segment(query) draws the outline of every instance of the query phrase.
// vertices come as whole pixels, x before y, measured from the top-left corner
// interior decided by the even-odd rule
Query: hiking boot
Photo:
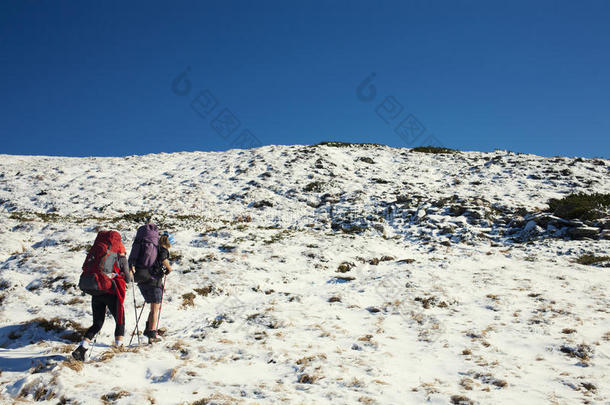
[[[144,336],[148,337],[148,343],[150,344],[158,342],[162,341],[161,340],[157,335],[157,331],[155,330],[145,330],[143,333]]]
[[[161,338],[160,338],[155,335],[155,337],[150,337],[148,343],[149,345],[153,345],[151,344],[156,343],[161,342]]]
[[[80,345],[76,350],[72,352],[72,355],[75,360],[83,362],[85,358],[85,354],[87,350],[87,349]]]

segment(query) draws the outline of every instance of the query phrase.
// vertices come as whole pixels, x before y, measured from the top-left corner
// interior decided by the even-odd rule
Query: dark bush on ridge
[[[571,194],[561,199],[550,199],[548,203],[549,207],[548,211],[553,213],[553,215],[566,219],[576,219],[589,220],[598,219],[604,216],[604,207],[610,207],[610,194],[587,194],[582,193],[578,194]]]
[[[150,218],[153,216],[152,212],[148,211],[140,211],[136,213],[129,213],[125,214],[118,218],[126,221],[140,223],[144,223]]]
[[[421,146],[410,149],[413,152],[429,153],[438,154],[448,154],[459,153],[459,151],[457,150],[448,148],[431,146]]]
[[[304,187],[304,191],[307,192],[321,192],[325,183],[324,182],[316,181],[317,182],[312,182],[308,184]]]
[[[340,147],[378,147],[383,146],[385,145],[370,143],[352,143],[348,142],[330,141],[323,141],[313,146],[319,146]]]

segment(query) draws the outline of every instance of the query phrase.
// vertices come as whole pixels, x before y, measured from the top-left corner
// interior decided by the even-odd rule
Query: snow
[[[155,404],[226,403],[310,403],[447,404],[461,396],[478,404],[549,403],[610,403],[610,328],[607,268],[575,264],[574,259],[583,254],[608,255],[610,241],[553,238],[531,217],[524,218],[518,236],[533,239],[521,242],[509,237],[492,217],[473,222],[466,214],[452,215],[435,207],[435,201],[456,195],[477,205],[532,212],[545,208],[547,200],[576,192],[610,192],[610,160],[549,158],[498,151],[494,153],[464,152],[454,155],[433,155],[386,147],[315,147],[294,145],[222,152],[160,154],[119,158],[76,158],[0,155],[0,402]],[[69,357],[76,345],[65,337],[79,325],[86,328],[91,322],[90,299],[75,288],[87,248],[100,228],[118,229],[128,250],[140,222],[129,215],[148,210],[176,237],[174,272],[168,277],[160,324],[166,330],[161,343],[112,349],[114,322],[109,315],[89,358],[80,368]],[[135,325],[132,288],[126,298],[127,342]],[[331,227],[336,219],[368,227],[363,232]],[[335,271],[343,261],[356,265],[344,274]],[[193,307],[183,305],[182,294],[194,293]],[[45,329],[40,319],[56,319],[56,328]],[[303,190],[312,182],[320,182],[321,192]],[[405,205],[394,203],[404,197],[413,200]],[[442,234],[443,227],[454,227],[452,234]],[[136,290],[138,307],[143,300]]]

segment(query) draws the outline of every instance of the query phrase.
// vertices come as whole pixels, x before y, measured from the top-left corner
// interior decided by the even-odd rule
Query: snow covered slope
[[[566,221],[543,212],[549,199],[579,192],[610,193],[610,160],[553,157],[547,158],[501,151],[490,153],[429,154],[375,145],[341,147],[296,145],[221,152],[161,154],[120,158],[67,158],[0,155],[0,403],[45,401],[49,403],[184,404],[326,403],[411,404],[610,403],[610,333],[608,268],[574,263],[584,254],[609,255],[608,218],[593,222]],[[164,342],[152,346],[111,349],[114,322],[108,317],[89,361],[81,365],[69,359],[82,330],[91,324],[90,300],[75,287],[87,249],[99,229],[118,229],[129,249],[137,228],[150,213],[162,227],[174,233],[177,242],[172,251],[176,271],[169,276],[161,318]],[[132,290],[126,300],[128,334],[135,326]],[[143,300],[137,291],[138,311]]]

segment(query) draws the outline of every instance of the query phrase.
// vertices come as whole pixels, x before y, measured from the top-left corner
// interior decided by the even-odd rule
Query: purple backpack
[[[140,227],[137,231],[136,237],[132,246],[128,261],[130,267],[134,267],[138,270],[145,270],[145,272],[136,272],[136,282],[147,281],[142,278],[150,278],[149,271],[155,263],[157,257],[159,237],[159,232],[158,227],[154,224],[147,224]]]

